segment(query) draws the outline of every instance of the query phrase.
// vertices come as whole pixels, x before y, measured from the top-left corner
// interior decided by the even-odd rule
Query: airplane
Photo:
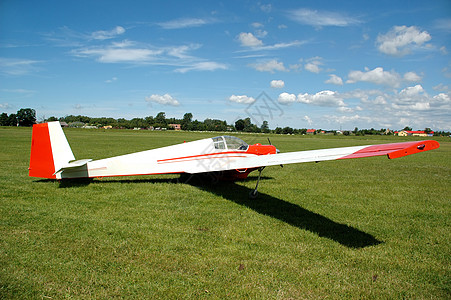
[[[258,143],[251,145],[236,137],[226,135],[203,139],[150,150],[117,156],[98,160],[86,159],[76,160],[64,133],[58,121],[33,125],[29,171],[29,176],[59,180],[79,178],[97,178],[122,176],[169,174],[215,174],[226,180],[246,179],[250,172],[257,170],[259,173],[255,189],[249,193],[249,198],[256,198],[258,194],[258,186],[263,169],[268,166],[282,166],[286,164],[369,157],[387,155],[389,159],[397,158],[439,148],[439,142],[432,140],[417,141],[394,143],[313,150],[282,153],[273,145],[263,145]]]

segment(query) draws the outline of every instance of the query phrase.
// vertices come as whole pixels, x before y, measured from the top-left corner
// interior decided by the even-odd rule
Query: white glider
[[[120,176],[189,173],[187,174],[212,173],[220,173],[224,179],[242,179],[247,177],[250,172],[256,170],[260,172],[255,190],[251,192],[251,196],[256,196],[261,172],[265,166],[282,165],[296,163],[310,162],[386,155],[391,159],[435,149],[439,147],[439,142],[431,140],[337,148],[281,153],[272,145],[263,145],[259,144],[249,145],[240,139],[232,136],[220,136],[139,152],[97,160],[86,159],[76,160],[62,129],[58,121],[33,125],[31,153],[29,171],[29,176],[54,179],[81,178],[90,178]]]

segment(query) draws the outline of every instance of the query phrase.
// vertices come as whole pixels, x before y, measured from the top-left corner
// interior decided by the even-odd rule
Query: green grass
[[[247,199],[248,192],[255,186],[257,173],[252,173],[249,179],[241,182],[212,184],[193,179],[184,184],[176,175],[111,178],[89,182],[74,182],[64,183],[27,177],[30,150],[31,128],[0,128],[0,298],[60,299],[113,298],[195,298],[310,299],[325,298],[437,298],[450,299],[451,251],[450,243],[451,181],[451,142],[449,138],[440,138],[441,147],[437,150],[393,160],[382,157],[290,165],[265,168],[259,189],[260,197],[254,200]],[[65,130],[76,158],[103,158],[213,136],[209,133],[78,130]],[[282,152],[402,141],[411,139],[388,137],[274,136],[270,139]],[[249,142],[267,143],[266,135],[244,135],[237,135]]]

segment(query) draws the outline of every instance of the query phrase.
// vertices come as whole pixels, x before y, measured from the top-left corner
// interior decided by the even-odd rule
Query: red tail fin
[[[58,170],[71,161],[75,159],[60,124],[56,121],[47,123],[37,124],[33,125],[32,141],[30,162],[29,171],[29,176],[54,179],[57,178],[54,171]]]
[[[52,151],[50,136],[47,122],[42,124],[33,124],[31,153],[29,171],[29,176],[36,177],[46,178],[50,178],[54,179],[57,177],[54,175],[55,168]]]

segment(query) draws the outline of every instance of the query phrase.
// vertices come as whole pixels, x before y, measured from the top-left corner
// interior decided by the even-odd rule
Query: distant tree
[[[432,131],[432,129],[430,128],[425,128],[424,131],[426,134],[430,134]]]
[[[29,127],[36,123],[36,112],[34,109],[28,108],[21,108],[17,113],[17,119],[19,126],[24,126]]]
[[[45,122],[47,122],[58,121],[59,119],[54,116],[52,116],[50,117],[46,119],[45,118]]]
[[[184,130],[192,130],[192,120],[193,116],[192,113],[185,113],[181,122],[181,129]]]
[[[282,133],[285,134],[292,134],[293,132],[293,128],[289,127],[285,127],[282,129]]]
[[[269,128],[268,121],[264,120],[260,128],[263,133],[268,133],[270,132]]]
[[[134,118],[129,122],[130,124],[130,128],[146,128],[147,126],[147,124],[143,118]]]
[[[155,125],[159,127],[167,127],[167,124],[165,112],[160,112],[156,115],[155,120]]]
[[[145,117],[145,120],[148,126],[149,127],[154,125],[155,121],[153,117],[154,116],[147,116],[149,117]]]
[[[281,127],[276,127],[274,131],[274,133],[278,134],[282,134],[283,131]]]
[[[9,126],[8,121],[8,117],[7,113],[2,113],[0,116],[0,126]]]
[[[406,131],[412,131],[412,128],[407,126],[406,127],[405,126],[403,130]]]
[[[235,127],[237,131],[243,131],[245,127],[245,123],[243,119],[240,119],[235,122]]]
[[[8,125],[6,126],[17,126],[18,124],[17,115],[15,114],[10,114],[8,117],[7,123]]]

